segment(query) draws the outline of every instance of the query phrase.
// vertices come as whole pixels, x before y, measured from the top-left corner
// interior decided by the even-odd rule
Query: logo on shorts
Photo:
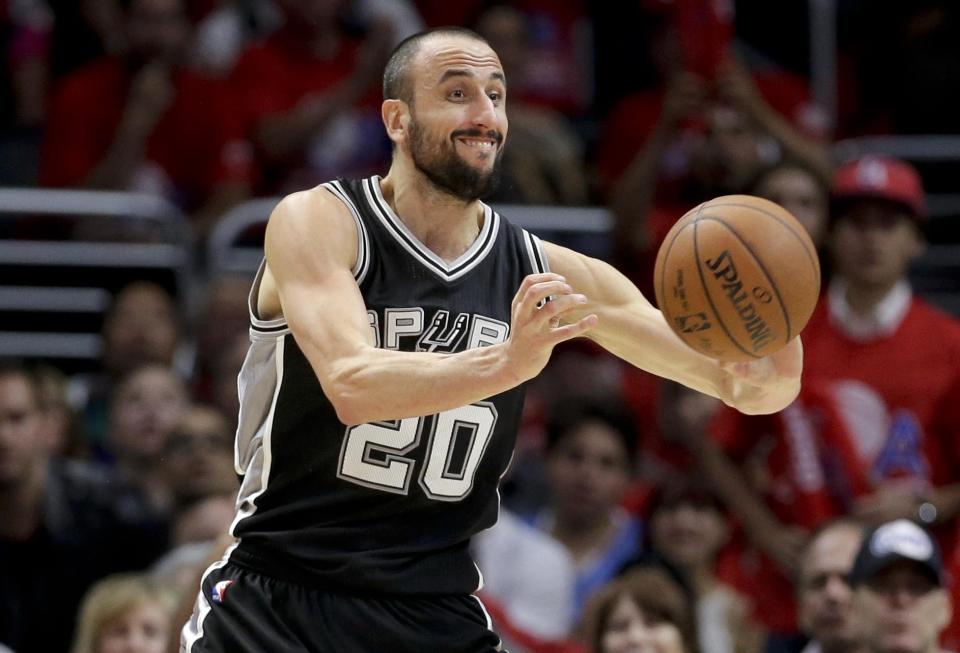
[[[225,599],[228,588],[236,581],[233,580],[224,580],[216,583],[213,588],[211,594],[212,601],[218,604],[224,604]]]

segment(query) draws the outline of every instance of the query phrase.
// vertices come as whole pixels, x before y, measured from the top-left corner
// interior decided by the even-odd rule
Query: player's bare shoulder
[[[282,315],[279,286],[288,282],[318,281],[328,275],[331,270],[350,270],[356,263],[359,238],[355,221],[346,205],[337,197],[321,185],[311,189],[293,193],[284,197],[274,209],[267,224],[264,246],[266,265],[258,293],[258,308],[263,318]]]
[[[283,198],[273,211],[268,222],[265,243],[268,264],[273,265],[290,254],[304,249],[329,255],[339,252],[350,256],[356,252],[357,230],[349,209],[339,198],[321,185],[308,190],[298,191]]]
[[[319,256],[331,263],[342,264],[350,268],[355,264],[358,238],[356,225],[348,207],[336,196],[322,185],[308,190],[299,191],[286,196],[278,203],[271,215],[267,225],[265,240],[265,250],[268,266],[272,268],[292,262],[298,258],[300,253],[313,253],[312,258]]]

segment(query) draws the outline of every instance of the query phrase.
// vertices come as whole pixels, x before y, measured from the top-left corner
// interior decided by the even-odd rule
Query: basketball
[[[732,195],[714,198],[689,211],[669,231],[658,252],[654,273],[654,286],[658,305],[671,328],[690,347],[715,359],[726,362],[750,361],[776,352],[801,332],[815,308],[820,290],[820,269],[816,249],[805,229],[788,211],[772,201],[748,195]]]

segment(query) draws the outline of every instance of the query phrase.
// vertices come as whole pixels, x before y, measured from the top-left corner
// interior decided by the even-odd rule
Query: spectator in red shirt
[[[643,289],[649,291],[655,255],[660,242],[677,219],[700,202],[718,195],[745,192],[756,174],[765,166],[786,158],[800,161],[828,179],[830,166],[827,152],[818,139],[824,135],[807,116],[815,113],[805,82],[785,72],[750,71],[728,50],[711,75],[689,69],[683,60],[680,31],[672,14],[656,17],[661,24],[654,42],[659,51],[656,60],[665,85],[654,90],[637,92],[622,99],[608,114],[600,137],[596,162],[600,188],[616,219],[618,265]]]
[[[595,8],[583,0],[512,0],[508,2],[485,0],[414,0],[426,24],[430,27],[449,25],[466,26],[482,22],[481,15],[490,12],[502,17],[505,9],[519,13],[524,24],[525,46],[536,72],[520,89],[511,87],[511,140],[516,102],[521,98],[527,103],[559,112],[571,118],[581,117],[590,110],[594,92],[593,15]],[[503,49],[499,46],[496,50],[503,60]],[[516,79],[508,71],[507,78]]]
[[[140,190],[162,194],[195,216],[204,229],[223,208],[243,197],[249,178],[249,149],[236,136],[227,84],[200,76],[186,68],[183,60],[190,29],[182,0],[128,0],[124,15],[127,44],[121,55],[104,57],[65,78],[57,91],[52,104],[43,151],[40,178],[42,184],[50,186]]]
[[[284,15],[284,25],[267,39],[243,52],[230,78],[237,92],[244,128],[255,145],[261,177],[258,191],[275,193],[308,187],[335,176],[362,176],[380,171],[389,162],[390,146],[383,133],[379,104],[379,83],[383,66],[397,35],[393,24],[383,13],[373,13],[358,26],[348,22],[349,3],[344,0],[311,1],[305,0],[280,0],[276,3]]]

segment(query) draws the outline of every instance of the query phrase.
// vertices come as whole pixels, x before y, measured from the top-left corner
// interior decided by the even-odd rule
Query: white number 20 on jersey
[[[434,416],[426,455],[419,481],[426,494],[433,499],[444,501],[462,500],[471,491],[475,474],[494,430],[498,415],[494,406],[487,401],[473,404],[442,412]],[[404,418],[395,422],[370,423],[349,427],[344,437],[339,460],[338,477],[370,488],[407,495],[416,461],[405,455],[418,446],[421,439],[425,418]],[[453,469],[453,451],[457,441],[465,437],[470,438],[458,469]]]

